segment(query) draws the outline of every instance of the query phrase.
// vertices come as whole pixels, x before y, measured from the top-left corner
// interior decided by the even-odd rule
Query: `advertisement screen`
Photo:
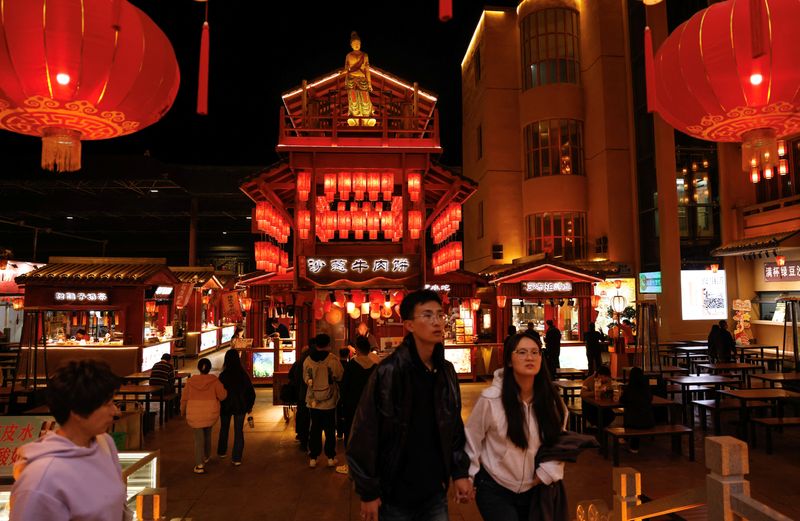
[[[662,293],[661,278],[661,271],[658,272],[643,272],[639,274],[639,293]]]
[[[708,270],[683,270],[681,274],[681,286],[682,316],[683,320],[720,320],[728,318],[725,276],[725,270],[715,272]]]
[[[256,378],[268,378],[273,376],[274,372],[274,365],[275,360],[273,352],[253,352],[252,376]]]

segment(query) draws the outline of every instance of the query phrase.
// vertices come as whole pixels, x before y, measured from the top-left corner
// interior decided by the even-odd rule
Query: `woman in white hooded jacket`
[[[465,426],[467,442],[466,451],[470,461],[469,473],[476,490],[476,503],[484,521],[528,521],[533,488],[541,484],[548,485],[563,478],[563,462],[549,461],[536,466],[536,455],[541,446],[555,444],[561,431],[566,427],[567,411],[559,396],[554,390],[549,373],[542,363],[541,345],[531,336],[524,333],[513,336],[504,354],[504,368],[496,370],[493,384],[481,393]]]

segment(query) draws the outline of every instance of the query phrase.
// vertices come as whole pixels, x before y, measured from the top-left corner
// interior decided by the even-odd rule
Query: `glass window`
[[[566,212],[562,213],[548,213],[532,214],[527,217],[527,254],[531,255],[539,253],[546,253],[555,258],[572,259],[581,259],[586,258],[588,252],[586,218],[586,214],[581,212]]]
[[[578,12],[568,9],[555,8],[541,10],[530,14],[523,20],[520,43],[522,62],[523,88],[527,89],[543,85],[557,83],[579,83],[579,33]]]
[[[710,181],[711,164],[707,156],[681,152],[676,157],[685,165],[676,174],[676,185],[678,204],[678,213],[680,236],[685,239],[714,238],[714,202]]]
[[[584,165],[582,135],[583,123],[579,120],[555,119],[536,122],[526,126],[524,130],[524,136],[526,156],[526,178],[555,175],[584,175]]]
[[[781,175],[778,167],[775,168],[775,173],[772,179],[767,180],[762,176],[759,182],[755,186],[757,201],[759,203],[767,202],[789,197],[800,195],[800,189],[797,188],[800,181],[800,142],[800,138],[790,141],[785,141],[784,150],[784,155],[779,157],[786,160],[786,172]]]

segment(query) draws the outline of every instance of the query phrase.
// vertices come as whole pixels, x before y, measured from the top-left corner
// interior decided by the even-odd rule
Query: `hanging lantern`
[[[380,230],[380,213],[377,211],[368,211],[367,214],[367,229],[369,233],[369,239],[374,240],[378,238],[378,233]]]
[[[418,202],[421,189],[421,174],[417,173],[409,173],[408,176],[408,191],[411,202]]]
[[[24,308],[24,297],[16,297],[11,300],[13,310],[20,310]]]
[[[361,316],[361,312],[360,308],[354,306],[353,310],[348,313],[351,318],[354,319],[359,319]]]
[[[352,188],[352,176],[350,172],[346,171],[343,171],[338,173],[338,189],[340,196],[340,200],[349,200],[350,192]]]
[[[310,211],[306,210],[298,210],[297,215],[297,227],[300,239],[307,240],[309,236],[310,226]]]
[[[785,159],[779,159],[778,171],[780,175],[787,175],[788,173],[788,161]]]
[[[772,165],[769,165],[769,164],[764,166],[763,173],[764,179],[769,180],[773,178],[773,169]]]
[[[365,172],[354,172],[352,179],[352,189],[354,193],[354,198],[356,201],[360,201],[364,199],[364,194],[367,189],[367,176]]]
[[[243,312],[249,312],[252,306],[252,298],[248,297],[242,297],[240,300],[241,307]]]
[[[351,203],[350,209],[351,219],[351,224],[355,239],[362,240],[367,226],[367,218],[365,212],[358,210],[358,203]]]
[[[752,166],[751,169],[750,179],[753,184],[755,184],[759,182],[760,178],[760,172],[757,166]]]
[[[505,308],[507,300],[507,296],[502,295],[498,295],[496,296],[497,306],[500,308]]]
[[[410,239],[419,239],[422,226],[422,217],[421,212],[416,210],[408,211],[408,226],[410,234]]]
[[[378,201],[378,195],[381,190],[381,174],[376,172],[369,172],[367,179],[367,192],[368,192],[370,201]]]
[[[622,313],[627,305],[627,301],[625,297],[621,295],[614,295],[611,300],[611,304],[612,310],[616,313]]]
[[[596,310],[599,305],[601,299],[600,295],[592,295],[591,298],[591,303],[592,309]]]
[[[710,269],[713,273],[717,273],[719,268],[719,265],[715,263],[710,265]]]
[[[622,281],[618,279],[614,281],[614,285],[616,289],[620,289],[622,284]]]
[[[481,299],[479,298],[472,298],[474,299],[470,299],[470,304],[472,311],[476,311],[480,310],[481,304]]]
[[[347,313],[351,316],[353,311],[356,307],[354,303],[355,302],[350,301],[349,300],[346,304],[345,308]]]
[[[335,173],[324,173],[324,190],[325,197],[328,202],[332,202],[334,200],[337,189],[336,183],[337,177]]]
[[[452,0],[439,0],[439,19],[441,22],[445,22],[449,21],[452,17]]]
[[[298,173],[297,180],[297,185],[298,199],[304,202],[308,200],[309,195],[311,188],[311,173],[306,171],[302,171]]]
[[[369,302],[362,302],[361,307],[361,314],[364,315],[368,315],[370,312],[370,307],[371,307]]]
[[[146,301],[145,304],[145,308],[147,313],[150,314],[154,314],[156,311],[157,306],[155,301]]]
[[[394,188],[394,173],[390,171],[381,173],[381,190],[383,193],[383,197],[384,201],[391,201],[392,195]]]
[[[777,266],[781,267],[785,266],[786,261],[786,257],[783,255],[776,255],[775,257]]]
[[[127,1],[94,0],[47,2],[24,0],[4,0],[0,20],[0,120],[0,128],[14,132],[43,138],[41,168],[60,172],[80,170],[81,140],[109,139],[137,132],[161,119],[171,107],[178,90],[180,75],[174,51],[167,37],[150,18]]]

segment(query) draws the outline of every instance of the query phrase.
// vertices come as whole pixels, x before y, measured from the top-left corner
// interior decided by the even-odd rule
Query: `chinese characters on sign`
[[[103,304],[109,302],[109,297],[108,292],[104,291],[57,291],[54,295],[56,302],[63,303],[61,302],[72,303],[76,302],[81,303],[99,303]]]
[[[417,275],[419,271],[417,255],[404,255],[400,256],[384,255],[363,255],[359,256],[318,256],[306,258],[301,264],[301,275],[310,279],[317,283],[331,283],[343,278],[352,281],[364,281],[379,277],[391,279],[403,279]]]
[[[779,266],[775,263],[768,262],[764,264],[764,278],[765,282],[775,282],[796,281],[800,281],[800,261],[786,261],[784,266]]]
[[[572,292],[572,283],[568,281],[555,281],[553,282],[523,282],[522,285],[523,290],[527,292],[543,292],[547,293],[560,292]]]
[[[47,431],[56,429],[57,425],[53,417],[47,416],[7,416],[0,418],[0,476],[11,476],[13,472],[13,465],[21,456],[19,449],[22,445],[34,441],[43,436]]]

